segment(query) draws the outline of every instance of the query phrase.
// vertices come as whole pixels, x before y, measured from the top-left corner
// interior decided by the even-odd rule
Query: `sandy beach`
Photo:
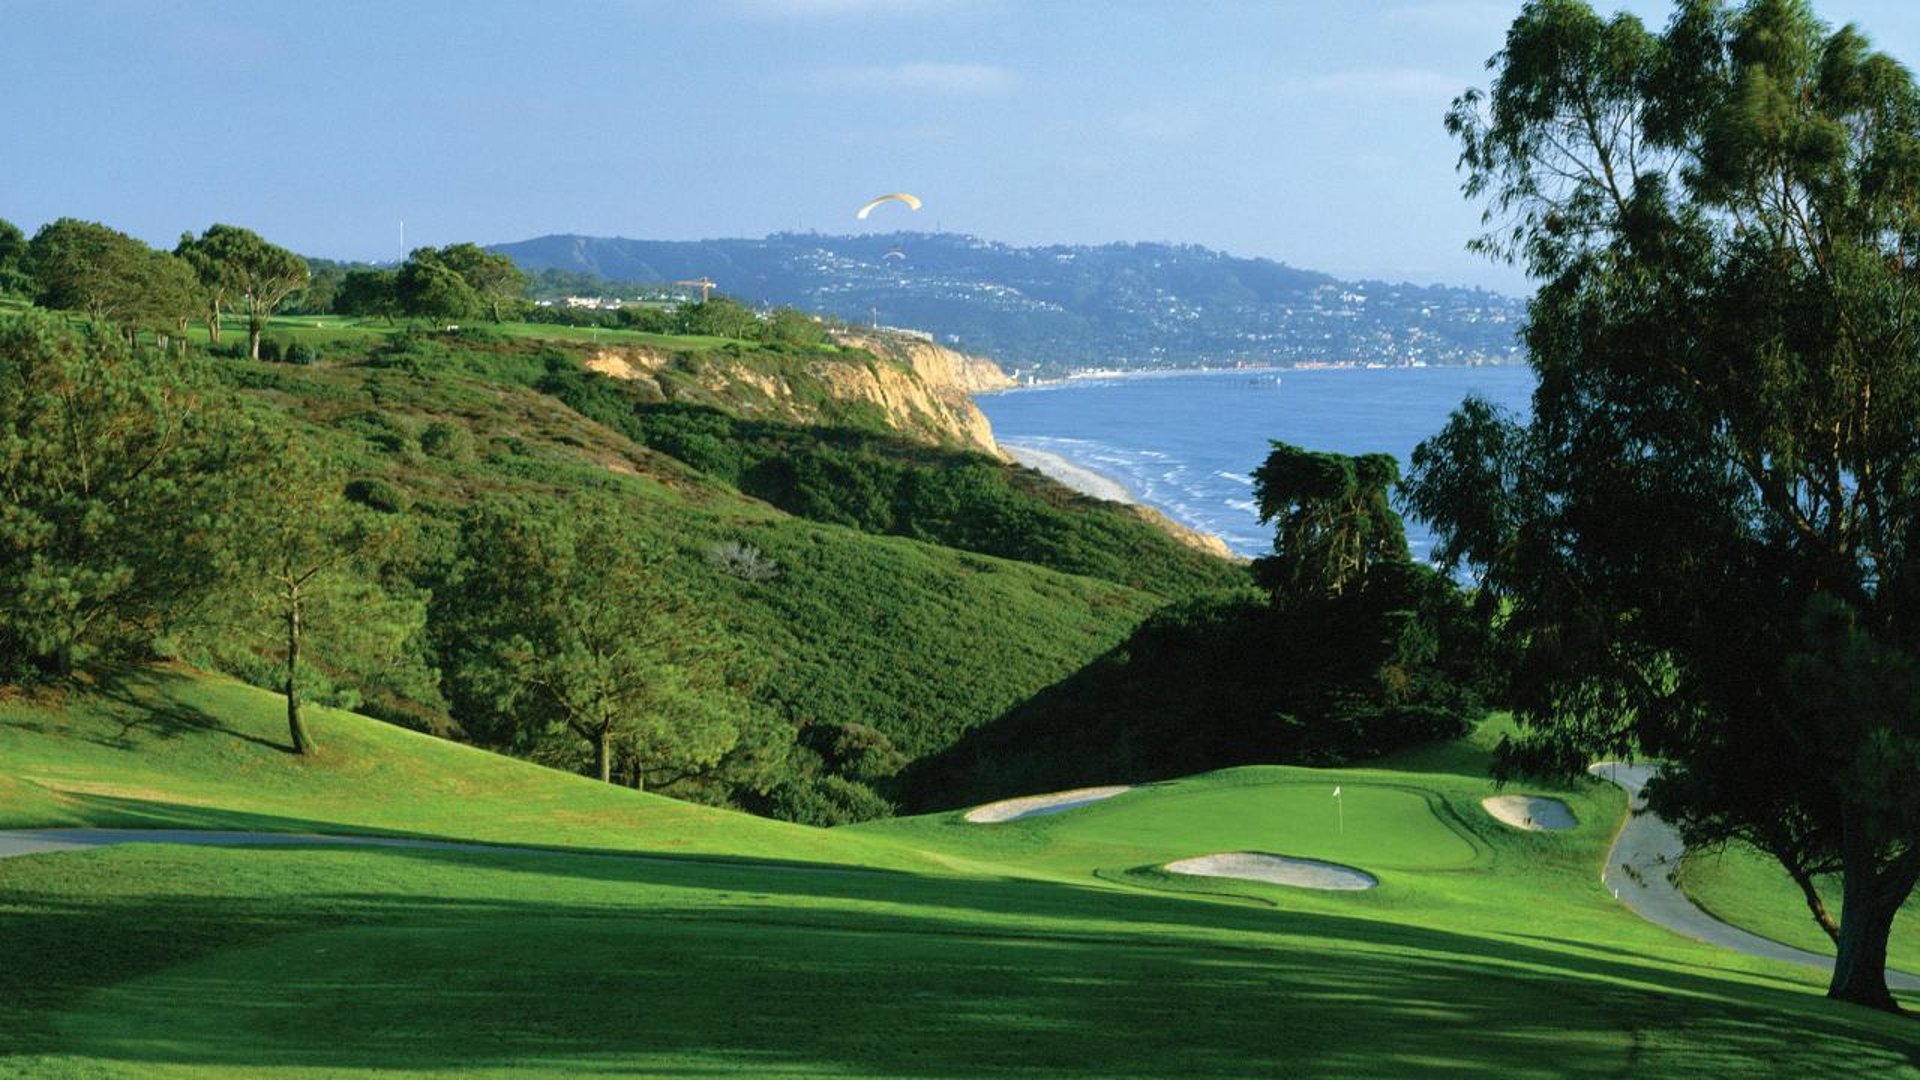
[[[1040,472],[1059,483],[1087,495],[1104,500],[1133,504],[1139,501],[1124,485],[1111,478],[1076,464],[1056,454],[1026,446],[1002,441],[999,446],[1017,462]]]

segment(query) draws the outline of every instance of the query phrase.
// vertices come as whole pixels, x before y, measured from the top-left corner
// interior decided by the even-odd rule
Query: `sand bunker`
[[[1237,852],[1208,855],[1169,863],[1164,867],[1169,872],[1188,875],[1232,878],[1274,883],[1304,888],[1328,890],[1364,890],[1377,886],[1378,880],[1373,875],[1351,867],[1318,860],[1248,852]]]
[[[997,823],[1062,812],[1106,799],[1130,790],[1128,785],[1078,789],[1050,794],[1009,799],[977,807],[967,812],[964,820],[974,823]]]
[[[1521,829],[1554,831],[1574,828],[1579,823],[1570,809],[1562,800],[1537,796],[1503,795],[1482,799],[1482,806],[1491,816],[1510,826]]]

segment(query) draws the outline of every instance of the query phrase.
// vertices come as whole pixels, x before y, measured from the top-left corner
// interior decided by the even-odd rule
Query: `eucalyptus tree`
[[[1797,0],[1757,0],[1739,7],[1685,0],[1661,33],[1624,14],[1604,19],[1578,0],[1535,0],[1522,10],[1493,61],[1491,91],[1459,97],[1446,122],[1461,144],[1465,191],[1488,208],[1480,250],[1521,263],[1538,283],[1524,337],[1539,382],[1528,423],[1472,401],[1416,453],[1407,504],[1436,527],[1443,561],[1476,567],[1519,661],[1513,689],[1528,735],[1503,749],[1503,767],[1574,769],[1598,753],[1640,752],[1663,763],[1650,799],[1695,844],[1745,839],[1778,859],[1838,948],[1829,996],[1891,1011],[1884,971],[1890,925],[1920,871],[1920,615],[1920,97],[1908,72],[1851,26],[1830,30]],[[1825,873],[1838,872],[1841,910],[1834,916],[1820,890]]]

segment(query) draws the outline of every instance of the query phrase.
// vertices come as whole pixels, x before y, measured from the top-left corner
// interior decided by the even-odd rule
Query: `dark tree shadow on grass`
[[[110,736],[89,736],[89,741],[115,749],[131,750],[137,747],[136,733],[148,739],[169,740],[199,733],[213,732],[284,753],[293,754],[292,745],[261,737],[229,726],[213,713],[182,703],[169,688],[191,684],[193,680],[179,674],[149,667],[120,669],[100,677],[93,689],[93,695],[112,704],[121,730]]]
[[[1652,1067],[1657,1075],[1887,1075],[1920,1065],[1920,1034],[1905,1021],[1825,1002],[1812,987],[1720,977],[1661,959],[1599,952],[1594,942],[1519,941],[1326,913],[1268,911],[1082,886],[896,875],[872,880],[665,861],[395,850],[377,855],[419,864],[419,885],[369,863],[383,890],[303,890],[285,879],[291,865],[229,865],[221,896],[63,896],[58,889],[0,888],[0,924],[13,954],[0,971],[0,1017],[10,1051],[74,1054],[134,1070],[179,1063],[246,1074],[272,1067],[649,1072],[677,1075],[761,1075],[782,1071],[854,1076],[1505,1075],[1614,1076]],[[605,898],[544,901],[537,881],[503,887],[504,897],[451,899],[428,891],[446,870],[481,867],[606,882]]]

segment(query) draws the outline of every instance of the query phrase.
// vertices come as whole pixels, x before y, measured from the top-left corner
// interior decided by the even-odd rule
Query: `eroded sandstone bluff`
[[[831,333],[838,354],[785,357],[724,351],[688,355],[640,346],[602,349],[590,354],[586,366],[607,376],[649,384],[665,400],[715,404],[737,415],[810,424],[840,424],[855,416],[878,420],[897,433],[940,446],[970,450],[1011,461],[996,443],[989,421],[972,400],[973,394],[1010,388],[1016,383],[992,360],[950,349],[917,336],[880,330],[847,328]],[[1134,506],[1132,513],[1189,546],[1225,558],[1234,558],[1220,538],[1188,528],[1145,506]]]
[[[979,451],[1004,460],[987,420],[971,399],[971,393],[1014,385],[993,361],[964,354],[909,336],[872,331],[846,331],[833,335],[838,354],[787,357],[720,350],[693,355],[640,346],[600,349],[588,356],[587,367],[615,378],[650,384],[663,400],[716,404],[737,415],[810,424],[843,424],[856,415],[878,420],[900,434],[941,446]]]

